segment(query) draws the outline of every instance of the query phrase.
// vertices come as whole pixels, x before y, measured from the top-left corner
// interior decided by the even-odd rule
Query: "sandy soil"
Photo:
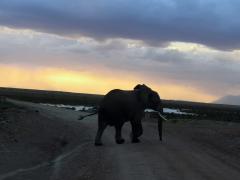
[[[240,145],[240,124],[227,122],[199,121],[191,121],[176,123],[165,123],[164,139],[163,143],[158,140],[157,129],[155,122],[148,122],[144,121],[143,125],[144,129],[144,133],[139,144],[131,144],[129,138],[130,128],[129,124],[124,125],[123,134],[127,142],[121,146],[114,143],[114,132],[113,128],[107,128],[103,137],[104,146],[100,147],[94,147],[93,142],[97,125],[96,116],[89,117],[82,121],[78,121],[79,112],[23,102],[13,101],[15,103],[25,108],[11,108],[0,112],[0,180],[38,180],[92,179],[122,179],[159,179],[169,180],[176,179],[203,180],[218,179],[222,180],[237,179],[240,177],[240,159],[239,155]]]

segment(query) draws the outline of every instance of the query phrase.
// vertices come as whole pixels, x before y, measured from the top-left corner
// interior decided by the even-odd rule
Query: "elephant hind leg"
[[[142,135],[143,131],[142,125],[140,121],[140,123],[137,123],[131,122],[132,128],[131,139],[132,137],[132,143],[137,143],[141,141],[137,138],[140,137]]]
[[[107,123],[105,122],[99,122],[98,127],[98,128],[95,140],[95,146],[101,146],[102,144],[101,138],[104,131],[107,126]]]
[[[119,125],[115,125],[116,132],[115,139],[116,143],[118,144],[122,144],[126,141],[122,138],[121,131],[123,124],[117,124]]]

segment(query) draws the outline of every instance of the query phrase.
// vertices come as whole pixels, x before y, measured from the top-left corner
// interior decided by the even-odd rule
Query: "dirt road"
[[[67,180],[99,179],[106,180],[156,180],[194,180],[237,180],[240,176],[240,167],[239,158],[235,159],[227,154],[216,149],[204,142],[196,141],[192,138],[185,131],[169,125],[165,125],[164,139],[162,143],[158,139],[156,124],[151,122],[143,122],[144,133],[141,139],[142,142],[137,144],[131,144],[129,139],[130,127],[127,123],[123,128],[123,136],[126,141],[124,145],[117,145],[114,141],[114,129],[109,127],[106,130],[103,136],[103,140],[104,146],[100,147],[94,147],[93,142],[97,125],[96,116],[89,117],[81,121],[76,121],[80,113],[69,110],[60,109],[36,104],[20,102],[15,101],[14,103],[39,111],[39,114],[50,119],[54,118],[69,124],[73,128],[78,128],[78,135],[72,144],[57,156],[50,160],[46,161],[26,167],[22,167],[0,174],[0,180],[48,180]]]

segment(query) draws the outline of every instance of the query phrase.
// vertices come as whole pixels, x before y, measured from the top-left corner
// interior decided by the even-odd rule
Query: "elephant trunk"
[[[159,140],[162,141],[162,132],[163,126],[163,122],[162,118],[159,117],[158,120],[158,130],[159,136]]]
[[[162,141],[162,136],[163,124],[163,120],[167,121],[166,120],[166,118],[162,115],[163,113],[163,108],[162,103],[160,103],[157,109],[159,117],[158,118],[158,126],[159,140]]]

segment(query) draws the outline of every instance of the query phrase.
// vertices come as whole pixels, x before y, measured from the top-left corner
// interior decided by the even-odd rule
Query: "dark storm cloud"
[[[110,38],[125,38],[142,40],[152,45],[164,45],[169,42],[174,41],[192,42],[204,44],[211,47],[227,50],[240,48],[240,22],[238,18],[240,15],[240,2],[237,0],[186,0],[182,1],[178,0],[114,0],[78,0],[72,0],[70,1],[64,0],[0,0],[0,24],[3,25],[18,28],[28,28],[40,31],[68,36],[81,36],[79,35],[89,36],[99,40]]]

